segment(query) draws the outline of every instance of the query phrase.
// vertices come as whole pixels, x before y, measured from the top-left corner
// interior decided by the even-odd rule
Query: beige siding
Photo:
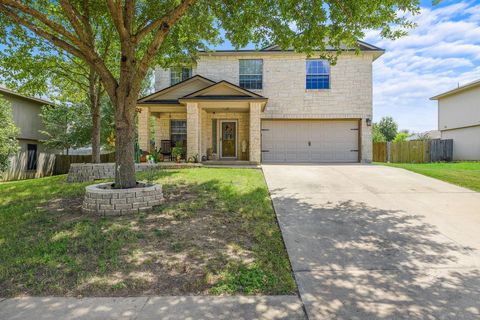
[[[480,160],[480,125],[477,126],[465,128],[442,131],[441,139],[453,139],[453,160]]]
[[[12,95],[7,94],[3,94],[3,98],[7,100],[12,104],[13,112],[13,116],[16,126],[20,129],[20,133],[18,137],[20,139],[41,140],[46,139],[44,135],[39,132],[45,129],[44,128],[42,120],[40,116],[42,104],[38,102]]]
[[[42,144],[32,140],[19,140],[19,152],[15,156],[10,158],[9,169],[0,175],[0,181],[18,180],[25,179],[38,178],[52,175],[53,173],[55,162],[55,155],[47,151]],[[27,170],[28,157],[27,146],[29,144],[37,144],[37,169],[31,171]]]
[[[476,125],[480,125],[480,87],[476,87],[468,90],[457,93],[457,94],[445,97],[438,100],[438,108],[439,130],[443,130]]]

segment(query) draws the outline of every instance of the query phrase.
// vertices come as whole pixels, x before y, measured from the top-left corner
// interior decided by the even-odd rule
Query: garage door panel
[[[262,151],[262,161],[267,162],[358,162],[358,120],[264,120],[262,123]]]

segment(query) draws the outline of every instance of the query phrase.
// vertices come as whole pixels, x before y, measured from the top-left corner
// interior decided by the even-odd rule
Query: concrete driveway
[[[262,165],[285,241],[301,296],[310,319],[480,319],[480,194],[472,191],[404,170],[390,167],[369,165]]]

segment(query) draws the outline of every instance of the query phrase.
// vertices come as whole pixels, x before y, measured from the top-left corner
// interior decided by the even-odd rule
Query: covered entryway
[[[143,98],[138,101],[138,138],[140,149],[150,151],[154,148],[164,154],[171,154],[171,150],[179,140],[185,155],[185,159],[193,162],[194,158],[208,160],[248,161],[254,163],[259,163],[261,159],[261,114],[264,110],[268,99],[256,93],[244,89],[226,81],[215,82],[206,78],[197,75],[188,79]],[[155,137],[151,137],[150,125],[152,118],[155,126],[153,130]]]
[[[351,120],[262,120],[262,162],[301,162],[305,163],[352,162],[359,162],[359,119]]]

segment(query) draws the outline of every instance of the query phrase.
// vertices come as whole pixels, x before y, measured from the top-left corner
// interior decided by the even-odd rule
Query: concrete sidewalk
[[[171,320],[188,319],[270,319],[274,320],[281,319],[305,319],[302,303],[297,296],[231,296],[227,297],[213,296],[166,296],[162,297],[100,298],[85,298],[81,299],[60,297],[23,297],[0,300],[0,320],[55,320],[126,319],[130,320],[153,319]]]

